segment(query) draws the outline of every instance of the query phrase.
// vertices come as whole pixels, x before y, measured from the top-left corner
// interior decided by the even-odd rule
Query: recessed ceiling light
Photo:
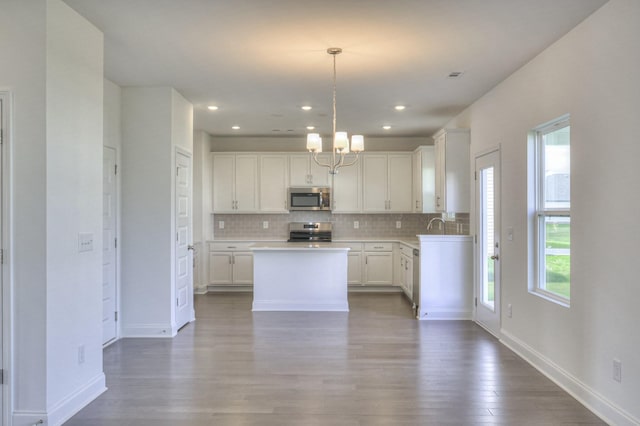
[[[385,130],[390,130],[391,128],[391,126],[389,125],[385,125],[381,127]]]
[[[233,128],[231,129],[235,130],[239,130],[240,128],[240,126],[235,125],[231,127]]]
[[[393,108],[395,108],[395,110],[400,111],[404,110],[406,107],[403,105],[397,105]]]
[[[210,110],[214,111],[219,109],[219,107],[214,105],[209,105],[211,106],[206,107]]]
[[[308,111],[312,109],[312,107],[308,105],[304,105],[306,106],[303,106],[300,108],[306,111]]]
[[[306,126],[306,129],[309,130],[314,130],[315,128],[315,126]]]

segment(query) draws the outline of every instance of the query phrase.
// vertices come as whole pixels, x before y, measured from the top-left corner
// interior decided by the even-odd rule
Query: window
[[[534,252],[533,291],[539,294],[559,302],[568,304],[570,297],[570,126],[568,117],[542,126],[534,131],[534,145],[533,154],[535,210],[532,220]]]

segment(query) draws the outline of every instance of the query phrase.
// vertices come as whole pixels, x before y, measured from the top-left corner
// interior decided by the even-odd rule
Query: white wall
[[[256,151],[265,152],[306,152],[306,137],[248,137],[232,136],[228,137],[220,136],[211,136],[211,150],[218,152]],[[365,151],[412,151],[420,145],[433,145],[433,140],[429,137],[367,137],[365,134]],[[326,137],[324,141],[323,150],[330,152],[330,138]]]
[[[47,347],[47,410],[50,424],[58,424],[105,390],[105,379],[102,369],[102,208],[103,34],[60,0],[48,0],[47,5],[46,143],[47,287]],[[93,251],[78,253],[78,233],[89,233],[93,235]],[[84,345],[85,363],[79,363],[78,348]]]
[[[637,256],[640,239],[637,165],[640,154],[636,124],[640,115],[640,48],[640,3],[636,0],[611,0],[576,28],[479,100],[446,127],[471,127],[472,155],[497,144],[502,145],[502,307],[513,304],[513,318],[502,317],[502,330],[505,342],[523,354],[613,424],[640,424],[640,335],[637,331],[640,265]],[[527,233],[527,132],[534,127],[567,113],[571,114],[572,198],[572,259],[571,308],[566,308],[532,295],[527,289],[528,238]],[[622,384],[612,380],[612,358],[622,360]],[[506,227],[514,228],[514,241],[506,241]]]
[[[102,34],[59,0],[4,1],[0,18],[3,35],[0,39],[0,54],[4,60],[0,72],[0,88],[10,90],[12,98],[13,130],[9,140],[11,184],[10,203],[12,238],[7,267],[11,269],[13,297],[13,364],[9,372],[13,396],[12,419],[15,426],[30,425],[41,418],[52,425],[59,424],[105,389],[102,371],[101,318],[101,249],[102,79]],[[79,231],[94,233],[94,251],[86,253],[77,253]],[[85,363],[78,365],[78,345],[85,345]]]
[[[122,126],[123,146],[122,152],[122,236],[121,263],[122,337],[140,336],[151,337],[173,336],[177,331],[173,319],[174,270],[173,259],[175,236],[174,209],[174,163],[175,151],[178,147],[190,153],[193,146],[192,106],[173,89],[165,87],[127,87],[122,89]]]

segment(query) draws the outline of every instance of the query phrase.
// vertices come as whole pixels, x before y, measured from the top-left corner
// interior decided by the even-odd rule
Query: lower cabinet
[[[364,285],[393,285],[393,244],[389,242],[382,242],[380,243],[364,243],[364,258],[365,262],[364,269]]]
[[[348,243],[336,242],[332,244],[339,247],[346,247],[350,248],[348,255],[348,264],[347,281],[349,286],[362,285],[362,243]]]
[[[413,251],[411,247],[400,244],[397,258],[398,270],[398,282],[400,287],[411,301],[413,297]]]
[[[249,250],[250,243],[209,243],[209,285],[251,285],[253,282],[253,255]]]

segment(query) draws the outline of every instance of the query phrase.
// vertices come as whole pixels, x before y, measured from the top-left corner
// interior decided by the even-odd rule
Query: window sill
[[[540,289],[533,289],[528,292],[533,295],[566,308],[570,308],[570,299],[563,298],[547,291]]]

